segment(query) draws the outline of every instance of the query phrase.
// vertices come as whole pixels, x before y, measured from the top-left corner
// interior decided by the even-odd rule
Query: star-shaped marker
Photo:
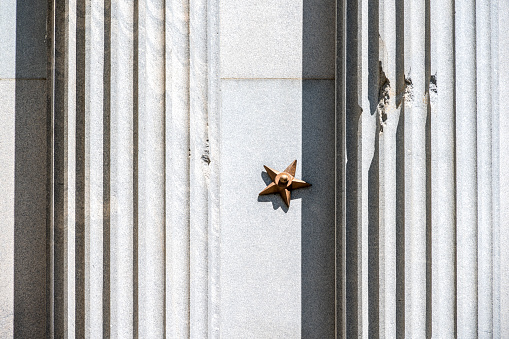
[[[290,206],[291,191],[300,188],[311,186],[312,185],[302,180],[294,178],[296,170],[297,160],[294,160],[283,172],[279,172],[272,169],[264,165],[264,167],[272,181],[259,195],[264,195],[276,193],[280,194],[283,200],[288,207]]]

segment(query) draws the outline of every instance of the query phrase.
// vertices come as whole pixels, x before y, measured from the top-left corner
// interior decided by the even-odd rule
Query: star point
[[[264,165],[264,167],[272,181],[269,185],[258,194],[261,195],[265,195],[270,194],[279,193],[285,203],[289,208],[291,197],[291,191],[297,189],[311,186],[311,184],[299,179],[295,179],[295,174],[296,170],[297,160],[294,160],[283,172],[279,172],[268,167]]]

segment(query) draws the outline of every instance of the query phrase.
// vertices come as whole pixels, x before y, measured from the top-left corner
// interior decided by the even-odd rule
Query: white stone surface
[[[302,73],[302,16],[303,0],[283,0],[279,1],[265,0],[251,0],[247,1],[241,0],[222,0],[220,4],[220,50],[221,78],[300,78]]]
[[[132,2],[112,2],[111,12],[112,20],[111,31],[111,143],[111,169],[110,178],[111,182],[110,195],[111,202],[110,211],[110,258],[111,338],[127,338],[133,336],[134,327],[133,320],[134,304],[133,297],[134,283],[133,279],[134,261],[134,193],[134,150],[133,131],[134,127],[133,106],[133,44],[134,6]]]
[[[472,338],[477,336],[478,330],[478,305],[477,301],[478,283],[477,269],[478,265],[478,251],[477,174],[477,142],[476,138],[477,130],[476,65],[475,0],[455,2],[455,17],[456,33],[455,37],[456,59],[456,179],[457,219],[456,241],[457,247],[457,332],[458,338]]]
[[[0,79],[13,78],[15,77],[16,43],[16,0],[2,0],[0,3],[0,39],[2,46],[0,49]]]
[[[190,297],[189,274],[189,240],[190,236],[189,227],[189,147],[181,147],[189,144],[189,32],[188,2],[180,0],[166,1],[166,58],[166,103],[165,134],[166,142],[165,146],[166,176],[166,262],[166,338],[188,338],[190,331],[189,303]]]
[[[330,0],[294,0],[272,1],[268,0],[256,1],[227,1],[223,0],[220,4],[220,46],[221,78],[286,78],[333,79],[335,70],[334,66],[335,50],[335,2]]]
[[[0,106],[0,152],[0,181],[2,188],[2,194],[0,194],[0,220],[2,220],[0,230],[0,273],[0,315],[0,337],[5,338],[13,337],[14,317],[14,201],[15,169],[15,81],[11,80],[0,80],[0,91],[1,95]]]
[[[476,56],[477,62],[476,66],[477,72],[476,76],[477,84],[477,173],[478,215],[478,324],[479,338],[489,338],[493,330],[493,225],[493,208],[492,175],[493,170],[492,161],[492,122],[493,116],[492,107],[492,84],[491,71],[492,67],[491,52],[492,39],[491,34],[490,0],[476,1]]]
[[[301,82],[297,80],[260,80],[256,81],[232,80],[222,82],[221,147],[221,191],[220,202],[222,226],[221,237],[221,338],[276,338],[280,337],[293,338],[299,337],[301,320],[301,231],[300,227],[301,211],[301,200],[292,200],[290,209],[286,208],[280,197],[274,195],[258,198],[258,193],[266,186],[263,165],[282,170],[295,159],[301,160],[302,150],[301,124],[302,94]],[[296,177],[301,177],[301,167],[298,163]]]
[[[164,1],[158,0],[146,0],[139,3],[140,14],[139,21],[139,28],[141,33],[139,39],[139,56],[140,66],[138,76],[139,91],[138,128],[138,231],[138,333],[141,338],[160,338],[164,337],[165,273],[164,257],[165,239],[165,163],[164,159],[165,151],[165,145],[164,126],[165,122],[164,83]]]
[[[433,298],[437,300],[437,306],[433,313],[433,317],[437,322],[437,333],[444,337],[454,337],[455,329],[455,309],[456,297],[454,266],[455,268],[455,230],[456,226],[455,213],[455,177],[454,150],[455,146],[454,133],[454,120],[455,116],[454,101],[454,88],[455,84],[454,71],[454,51],[449,47],[454,45],[454,2],[450,0],[437,1],[438,5],[434,14],[434,19],[437,25],[437,102],[438,108],[436,118],[436,136],[431,142],[437,146],[432,152],[431,157],[437,161],[436,172],[432,172],[432,179],[436,185],[432,189],[433,211],[437,217],[435,226],[437,231],[437,242],[433,244],[433,257],[436,258],[437,268],[436,274],[433,278],[437,283],[436,288],[433,292]],[[420,332],[418,336],[425,335],[426,325],[425,319],[420,319],[419,324]]]
[[[221,137],[221,294],[221,336],[228,338],[298,338],[302,334],[317,335],[322,334],[331,335],[334,327],[334,301],[330,297],[334,290],[334,206],[333,182],[334,164],[334,107],[332,97],[334,87],[332,81],[317,81],[304,84],[299,80],[223,80],[222,85]],[[294,192],[290,208],[286,207],[279,196],[273,195],[258,197],[258,193],[267,185],[268,179],[263,169],[263,164],[281,171],[297,158],[297,176],[312,183],[313,187]]]
[[[500,242],[500,275],[499,279],[501,288],[500,297],[500,312],[501,326],[500,330],[501,338],[505,338],[509,337],[509,302],[509,267],[509,234],[509,172],[507,168],[509,161],[509,119],[505,118],[504,106],[507,101],[507,93],[509,93],[509,82],[505,80],[509,77],[509,60],[506,58],[509,53],[509,1],[499,1],[499,8],[499,51],[500,73],[499,75],[500,95],[497,99],[500,103],[501,115],[499,130],[500,134],[500,209],[500,238],[495,240]]]

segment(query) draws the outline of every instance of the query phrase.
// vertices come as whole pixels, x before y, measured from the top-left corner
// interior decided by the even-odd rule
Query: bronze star
[[[302,180],[297,179],[293,176],[295,176],[297,160],[294,160],[283,172],[279,172],[272,169],[264,165],[264,167],[272,181],[259,195],[264,195],[276,193],[280,194],[283,200],[288,207],[290,206],[291,191],[300,188],[311,186],[312,185]]]

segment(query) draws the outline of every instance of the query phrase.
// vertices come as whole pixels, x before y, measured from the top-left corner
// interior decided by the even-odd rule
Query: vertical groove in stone
[[[139,42],[140,54],[139,59],[140,65],[138,82],[140,90],[139,94],[138,139],[138,197],[139,201],[138,218],[138,252],[139,336],[143,338],[164,338],[165,270],[164,262],[165,222],[165,123],[164,76],[165,72],[164,53],[164,0],[147,0],[140,3],[139,20],[140,37]]]
[[[87,223],[86,227],[87,249],[87,270],[85,276],[88,294],[87,298],[86,319],[87,338],[100,338],[103,333],[103,248],[104,240],[103,236],[104,222],[104,186],[103,177],[104,156],[103,129],[104,123],[103,119],[104,109],[103,104],[104,86],[104,0],[89,0],[87,8],[86,25],[87,40],[86,88],[86,139],[87,183]]]
[[[189,6],[188,0],[167,0],[166,5],[166,80],[166,118],[165,122],[166,158],[166,223],[167,227],[166,238],[166,338],[189,338],[190,324],[189,316],[190,308],[189,303],[190,297],[189,274],[190,267],[189,256],[189,122]]]
[[[54,249],[54,193],[55,186],[54,181],[54,120],[54,104],[55,98],[54,94],[55,82],[55,21],[55,1],[48,1],[47,36],[48,49],[47,54],[48,58],[47,63],[47,142],[47,210],[46,215],[47,219],[46,228],[46,284],[47,288],[46,295],[46,338],[54,338],[55,333],[54,328],[55,323],[54,318],[54,257],[55,252]]]
[[[86,309],[90,291],[86,285],[86,269],[89,259],[87,251],[90,240],[86,223],[88,209],[87,202],[90,191],[87,186],[86,177],[89,165],[89,160],[86,153],[86,131],[87,127],[86,114],[86,100],[85,95],[87,91],[86,87],[88,83],[86,71],[86,0],[76,0],[72,5],[76,10],[71,20],[75,29],[74,47],[71,53],[69,78],[74,83],[70,86],[70,95],[75,97],[75,107],[71,109],[75,110],[75,117],[74,128],[69,119],[69,130],[75,130],[74,152],[75,172],[75,191],[74,195],[75,215],[75,234],[73,238],[69,237],[69,253],[75,252],[75,260],[68,263],[68,270],[74,269],[75,284],[74,329],[69,327],[69,336],[84,337],[86,334],[87,326],[86,321],[88,316],[93,316]],[[68,230],[72,230],[71,222]],[[71,249],[73,243],[75,250]],[[73,154],[69,150],[69,155]]]
[[[103,260],[103,271],[102,314],[103,320],[102,324],[103,338],[110,338],[111,322],[110,275],[110,209],[111,202],[110,195],[111,179],[110,172],[111,154],[110,150],[111,142],[110,122],[111,116],[111,23],[111,0],[105,0],[103,5],[104,13],[103,30],[104,36],[102,41],[104,49],[103,60],[103,91],[102,96],[103,102],[102,107],[103,111],[102,116],[103,126],[102,130],[103,136],[102,143],[103,159],[102,172],[103,177],[102,181],[103,185],[102,191],[103,195]]]
[[[438,224],[439,215],[435,212],[436,206],[439,201],[434,197],[437,190],[438,182],[434,178],[438,170],[438,161],[436,156],[438,144],[434,141],[437,139],[438,109],[437,76],[437,38],[437,25],[434,25],[434,20],[429,19],[431,28],[430,33],[431,44],[430,59],[431,73],[430,84],[429,95],[430,105],[429,109],[431,130],[430,133],[430,154],[427,155],[430,159],[431,183],[431,216],[431,278],[431,307],[432,311],[431,328],[432,334],[438,334],[438,318],[436,315],[438,308],[439,300],[438,295],[439,291],[438,284],[438,263],[439,259],[438,250],[438,241],[439,237]],[[438,0],[430,0],[429,5],[430,13],[437,13]],[[434,84],[431,80],[434,79]]]
[[[78,335],[84,327],[83,317],[84,313],[84,302],[85,298],[83,286],[84,252],[85,243],[83,235],[84,226],[83,221],[83,201],[84,193],[82,185],[83,181],[83,160],[82,126],[82,109],[78,89],[82,85],[77,82],[83,80],[81,73],[83,64],[79,63],[80,52],[78,44],[82,42],[78,37],[81,22],[78,22],[78,0],[68,0],[68,47],[67,82],[67,152],[66,156],[67,174],[67,206],[66,211],[67,223],[67,237],[66,241],[67,251],[65,265],[67,273],[67,300],[65,305],[67,314],[67,336],[73,336],[76,331],[76,325],[78,325]]]
[[[362,235],[362,322],[364,336],[373,336],[378,334],[383,325],[384,320],[383,299],[380,294],[383,290],[380,280],[380,268],[383,264],[383,256],[379,258],[379,215],[378,211],[379,201],[379,168],[378,139],[379,135],[377,106],[378,102],[378,90],[379,74],[369,70],[379,68],[379,30],[378,26],[379,6],[379,1],[362,1],[362,7],[361,34],[362,38],[361,49],[361,92],[362,114],[361,120],[362,136],[361,146],[362,166],[360,180],[362,181],[361,186],[362,215],[361,219]]]
[[[208,338],[213,339],[220,339],[220,230],[220,184],[220,142],[219,138],[220,134],[219,128],[220,124],[219,115],[220,110],[219,97],[219,66],[220,62],[219,57],[219,0],[208,0],[207,5],[207,56],[208,60],[207,67],[208,80],[207,87],[207,92],[208,134],[210,153],[210,177],[208,195],[208,286]]]
[[[360,39],[359,50],[361,59],[359,60],[360,72],[359,76],[360,82],[359,88],[360,94],[359,102],[362,108],[362,112],[360,120],[360,126],[362,138],[360,141],[361,165],[358,179],[361,187],[359,200],[360,204],[359,231],[360,258],[359,277],[360,285],[362,336],[368,336],[378,333],[379,315],[379,306],[378,251],[378,216],[372,211],[376,210],[378,189],[378,171],[375,153],[379,151],[375,148],[375,141],[378,136],[377,129],[377,119],[376,104],[378,92],[373,99],[373,89],[377,86],[373,82],[373,73],[369,71],[373,63],[378,64],[378,41],[376,41],[376,51],[373,47],[373,36],[378,37],[378,1],[362,1],[360,10],[359,35]],[[371,302],[374,307],[369,307]]]
[[[426,337],[426,302],[427,298],[426,289],[426,227],[427,223],[426,208],[426,198],[427,194],[426,181],[427,172],[426,159],[426,130],[427,108],[429,99],[426,84],[428,80],[426,76],[426,43],[425,27],[426,12],[425,1],[421,0],[411,1],[410,18],[410,47],[411,51],[410,62],[411,73],[407,75],[409,82],[407,89],[408,96],[404,98],[409,101],[409,115],[411,135],[409,154],[411,178],[411,190],[408,199],[410,201],[409,212],[411,228],[411,233],[407,246],[409,246],[409,259],[411,263],[409,269],[411,280],[406,286],[409,290],[410,296],[410,313],[406,315],[411,327],[410,337]]]
[[[345,231],[346,227],[345,212],[345,186],[346,182],[345,177],[346,172],[345,123],[346,102],[345,97],[346,93],[345,88],[346,38],[346,14],[344,1],[336,1],[336,64],[335,68],[336,118],[336,142],[335,153],[336,157],[335,200],[335,214],[336,220],[335,224],[336,250],[335,275],[336,279],[336,290],[335,294],[336,306],[336,339],[346,337],[346,325],[345,270],[345,252],[346,248],[345,243]]]
[[[111,338],[128,338],[133,336],[133,214],[133,186],[133,153],[134,149],[133,138],[133,18],[134,9],[133,1],[120,1],[111,3],[111,105],[111,172],[110,211],[111,215],[110,224],[110,256],[111,316]]]
[[[450,0],[437,0],[436,13],[433,13],[437,27],[437,100],[438,109],[436,119],[436,138],[432,141],[436,146],[436,153],[431,155],[437,159],[437,171],[433,178],[436,182],[435,191],[431,193],[436,202],[433,210],[436,214],[437,246],[433,255],[437,257],[437,276],[432,279],[437,279],[437,309],[432,311],[437,320],[437,335],[448,337],[455,337],[455,293],[455,195],[455,165],[454,136],[455,130],[454,77],[454,1]]]
[[[55,3],[55,45],[54,102],[54,138],[53,142],[54,158],[54,179],[53,183],[54,215],[54,227],[53,242],[54,264],[53,276],[54,292],[54,337],[66,337],[69,320],[67,311],[68,293],[68,274],[66,265],[68,261],[67,256],[68,252],[67,211],[68,166],[67,161],[68,138],[67,134],[68,110],[68,61],[69,53],[68,48],[69,44],[68,37],[69,33],[67,19],[69,12],[69,6],[67,2],[56,2]]]
[[[190,332],[190,338],[203,338],[208,336],[208,248],[207,244],[208,236],[208,189],[210,174],[210,153],[208,135],[207,97],[207,9],[207,0],[190,0],[190,29],[189,33],[190,51],[190,81],[189,85],[190,91],[190,321],[191,325]]]
[[[509,212],[509,172],[506,165],[509,164],[509,118],[500,119],[499,130],[499,162],[500,184],[499,188],[500,202],[500,237],[498,241],[500,245],[500,276],[495,278],[500,280],[501,291],[500,292],[500,338],[505,338],[509,337],[509,248]],[[499,27],[498,34],[499,72],[498,76],[499,86],[499,97],[495,99],[499,102],[500,108],[505,108],[509,91],[509,62],[507,58],[509,54],[509,1],[505,0],[500,0],[498,4],[498,23]]]
[[[360,73],[360,51],[361,45],[359,29],[361,9],[357,1],[347,0],[346,5],[346,50],[346,64],[345,81],[348,85],[346,89],[345,129],[346,165],[345,218],[345,292],[346,314],[345,331],[348,338],[362,335],[361,285],[360,268],[361,248],[360,244],[361,240],[360,232],[361,228],[361,172],[362,168],[361,131],[360,119],[361,115],[361,105],[360,88],[361,84]]]
[[[493,227],[492,180],[492,94],[491,71],[491,26],[490,1],[480,0],[476,2],[476,19],[477,47],[476,51],[477,61],[477,145],[478,154],[477,161],[478,170],[477,174],[478,214],[478,253],[479,271],[478,308],[479,333],[480,337],[487,337],[493,334]]]
[[[368,336],[370,323],[369,314],[369,282],[368,253],[369,249],[368,234],[368,188],[368,173],[370,161],[372,157],[374,140],[373,131],[376,125],[370,117],[374,115],[361,113],[360,126],[362,138],[360,142],[361,164],[359,176],[360,186],[360,219],[359,236],[360,256],[359,261],[360,299],[361,319],[360,334],[364,337]],[[368,1],[363,1],[358,4],[360,4],[360,21],[358,26],[360,41],[359,45],[360,59],[360,75],[359,73],[360,85],[359,87],[360,93],[359,103],[362,108],[362,112],[369,112],[369,103],[367,95],[368,79],[368,40],[369,42],[368,27],[369,18],[368,11]]]
[[[140,34],[139,1],[134,1],[133,8],[133,73],[132,82],[133,88],[132,92],[133,106],[133,121],[132,125],[133,129],[132,133],[133,141],[133,178],[132,182],[133,198],[133,207],[132,211],[133,225],[133,242],[132,246],[133,252],[133,268],[132,272],[133,286],[132,294],[133,302],[133,310],[132,314],[133,328],[133,339],[139,338],[139,259],[139,197],[138,193],[139,181],[139,121],[140,101],[139,99],[141,90],[139,85],[140,71],[144,68],[140,68],[140,50],[139,42]]]
[[[456,55],[456,157],[457,173],[456,182],[457,205],[456,209],[457,219],[457,318],[457,334],[459,338],[472,338],[477,337],[477,201],[477,138],[476,81],[476,35],[475,0],[468,1],[456,1],[455,31]]]

